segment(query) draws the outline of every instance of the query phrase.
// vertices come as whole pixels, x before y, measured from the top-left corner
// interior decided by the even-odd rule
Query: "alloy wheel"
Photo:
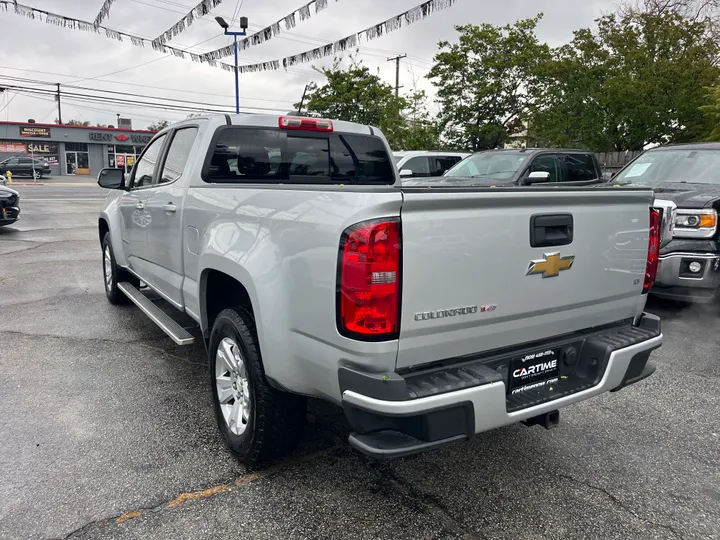
[[[234,339],[227,337],[220,342],[216,353],[215,370],[217,397],[225,421],[233,434],[238,435],[243,434],[247,428],[251,411],[251,405],[249,385],[249,377],[241,351]]]

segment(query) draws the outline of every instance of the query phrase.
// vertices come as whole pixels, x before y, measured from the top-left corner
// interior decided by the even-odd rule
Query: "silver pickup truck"
[[[181,346],[203,338],[208,354],[214,407],[220,432],[232,453],[248,464],[289,453],[304,428],[307,395],[341,405],[352,429],[350,444],[362,453],[381,458],[408,455],[520,421],[554,428],[562,407],[638,382],[655,371],[647,357],[663,343],[659,319],[642,311],[655,278],[664,212],[653,207],[653,191],[643,188],[483,185],[473,178],[449,188],[401,187],[387,142],[377,128],[345,122],[306,118],[250,115],[196,117],[159,132],[147,146],[127,179],[120,169],[103,169],[98,184],[111,189],[98,221],[107,297],[113,304],[131,300]],[[181,325],[167,313],[177,310],[195,321],[199,330]]]

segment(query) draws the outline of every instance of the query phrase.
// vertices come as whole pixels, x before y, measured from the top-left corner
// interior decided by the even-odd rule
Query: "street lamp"
[[[248,17],[240,17],[239,22],[242,32],[237,32],[229,31],[229,25],[222,17],[218,16],[215,19],[223,30],[225,35],[230,35],[234,37],[234,46],[235,86],[236,108],[236,113],[239,114],[239,79],[238,56],[238,49],[237,36],[246,36],[246,30],[248,26]]]

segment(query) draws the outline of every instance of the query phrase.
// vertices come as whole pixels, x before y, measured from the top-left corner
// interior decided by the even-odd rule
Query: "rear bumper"
[[[616,391],[650,376],[656,368],[648,362],[649,352],[661,346],[663,338],[658,317],[644,314],[640,326],[633,332],[621,334],[614,330],[587,338],[580,355],[585,355],[585,347],[594,355],[598,352],[597,343],[603,345],[605,357],[599,363],[605,366],[590,383],[571,392],[558,391],[557,397],[518,408],[517,401],[507,395],[506,382],[492,375],[492,370],[484,371],[482,362],[447,368],[442,372],[435,371],[431,376],[442,382],[433,393],[414,399],[379,399],[351,389],[343,390],[343,405],[347,418],[355,431],[350,435],[349,443],[361,452],[375,458],[389,458],[409,455],[469,437],[473,435],[551,412],[609,391]],[[471,374],[479,384],[448,392],[448,383],[461,374]],[[633,344],[623,341],[629,334]],[[399,381],[390,381],[391,385],[399,386]]]
[[[717,291],[720,286],[720,255],[713,253],[689,252],[678,252],[660,256],[656,283],[651,292],[655,297],[671,300],[701,303],[707,303],[715,300]],[[701,264],[701,271],[694,273],[689,271],[689,265],[692,261]]]

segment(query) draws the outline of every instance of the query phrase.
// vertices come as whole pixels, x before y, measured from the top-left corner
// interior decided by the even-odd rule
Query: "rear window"
[[[395,182],[394,167],[381,139],[377,137],[353,134],[307,132],[236,127],[224,127],[219,130],[202,176],[206,182],[235,183],[306,183],[349,184],[391,184]]]

